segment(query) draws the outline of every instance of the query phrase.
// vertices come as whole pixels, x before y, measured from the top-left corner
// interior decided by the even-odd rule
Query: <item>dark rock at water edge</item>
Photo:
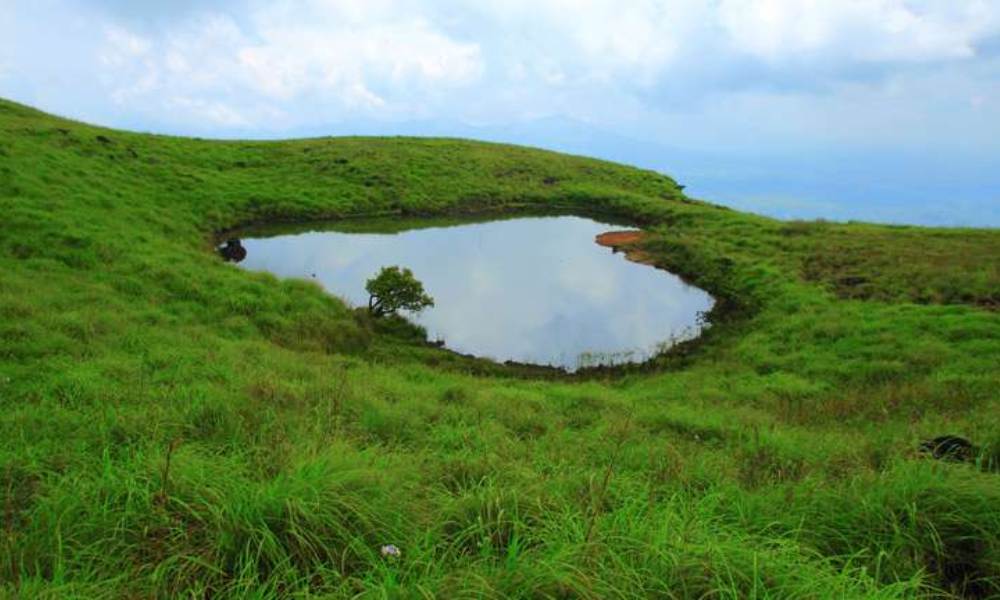
[[[238,263],[245,259],[247,255],[247,251],[239,239],[228,239],[226,243],[218,248],[218,251],[225,260]]]

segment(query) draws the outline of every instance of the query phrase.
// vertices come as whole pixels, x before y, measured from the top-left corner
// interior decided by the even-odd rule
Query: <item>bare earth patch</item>
[[[638,247],[645,237],[644,232],[637,230],[631,230],[627,231],[613,231],[600,234],[595,239],[596,243],[602,246],[611,248],[614,252],[623,251],[627,259],[633,262],[649,265],[655,264],[652,257]]]

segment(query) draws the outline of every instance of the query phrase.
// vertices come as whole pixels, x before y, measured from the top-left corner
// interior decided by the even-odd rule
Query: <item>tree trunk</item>
[[[375,300],[375,296],[370,296],[369,301],[369,312],[375,316],[379,317],[383,316],[384,311],[382,309],[382,299]]]

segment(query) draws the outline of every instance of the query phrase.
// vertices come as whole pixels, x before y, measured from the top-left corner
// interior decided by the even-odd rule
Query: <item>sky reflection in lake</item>
[[[710,309],[713,299],[700,289],[688,285],[668,272],[633,263],[594,242],[596,234],[620,228],[573,216],[535,217],[408,230],[398,233],[354,233],[319,231],[242,240],[248,254],[240,266],[288,277],[316,278],[324,288],[358,306],[368,304],[363,284],[383,266],[398,265],[410,268],[437,304],[411,318],[427,328],[430,339],[443,339],[449,349],[480,356],[576,368],[585,352],[605,356],[596,362],[621,361],[626,353],[635,352],[633,360],[642,359],[672,337],[689,337],[697,331],[697,314]]]

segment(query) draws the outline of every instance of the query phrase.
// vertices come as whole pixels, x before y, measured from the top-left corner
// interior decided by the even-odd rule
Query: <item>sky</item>
[[[923,224],[1000,226],[1000,0],[179,0],[156,2],[125,0],[0,0],[0,96],[83,121],[137,130],[221,138],[269,138],[353,134],[450,135],[529,144],[627,162],[668,173],[687,185],[689,194],[779,217],[853,219]]]

